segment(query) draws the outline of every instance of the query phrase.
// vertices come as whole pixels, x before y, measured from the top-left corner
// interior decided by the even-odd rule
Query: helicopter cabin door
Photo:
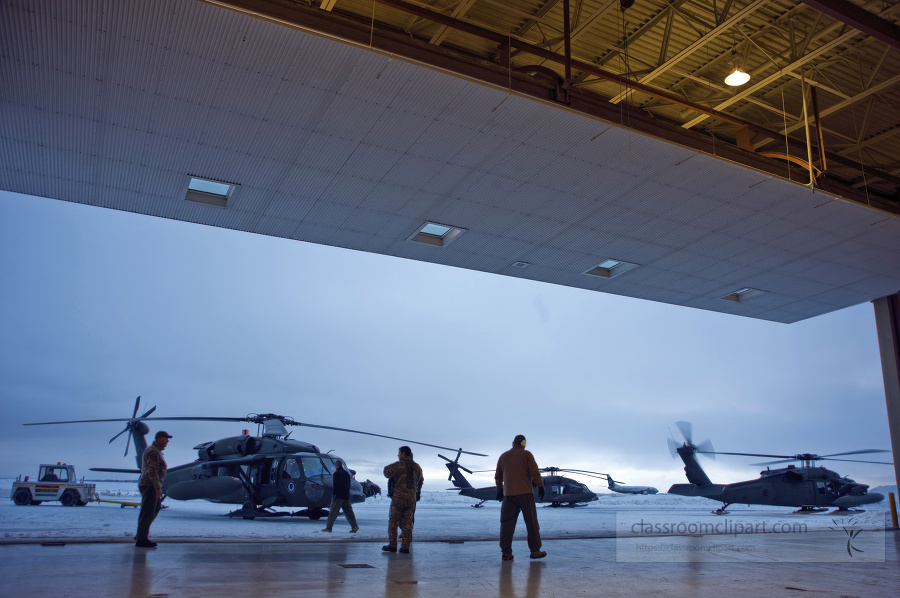
[[[284,459],[279,484],[289,498],[290,504],[310,506],[326,506],[330,501],[331,476],[327,471],[319,458],[312,455],[307,456],[295,455]],[[325,481],[327,475],[328,480],[327,493]]]
[[[314,455],[301,457],[301,462],[306,479],[305,487],[305,491],[307,499],[316,506],[327,506],[330,502],[333,483],[330,474],[319,457]]]

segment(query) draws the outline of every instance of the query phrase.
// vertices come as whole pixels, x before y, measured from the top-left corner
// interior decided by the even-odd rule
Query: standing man
[[[342,461],[338,460],[334,463],[336,468],[333,477],[333,490],[327,523],[322,532],[332,532],[332,527],[341,509],[343,509],[347,521],[351,526],[350,533],[356,533],[359,529],[352,506],[350,502],[350,495],[351,475],[343,467]]]
[[[149,540],[149,530],[160,509],[163,495],[162,487],[167,471],[167,465],[162,454],[172,436],[163,431],[157,431],[154,442],[144,450],[142,457],[141,475],[139,481],[139,489],[142,499],[138,522],[136,541],[136,547],[155,548],[158,544]]]
[[[416,503],[420,499],[421,489],[424,481],[421,467],[412,460],[413,454],[409,446],[401,446],[398,451],[399,460],[385,467],[384,474],[388,481],[388,496],[392,498],[389,515],[388,544],[383,546],[382,550],[388,552],[397,552],[397,531],[398,525],[402,530],[400,553],[408,553],[412,540],[412,533]]]
[[[531,452],[525,450],[526,438],[520,434],[514,437],[511,449],[505,452],[499,457],[495,474],[495,481],[497,488],[497,499],[502,501],[501,510],[500,544],[503,561],[513,561],[512,542],[519,513],[521,510],[526,527],[530,558],[535,559],[546,557],[547,553],[540,550],[542,544],[539,532],[535,500],[532,488],[532,483],[538,487],[539,497],[543,501],[544,493],[543,481],[536,462]]]

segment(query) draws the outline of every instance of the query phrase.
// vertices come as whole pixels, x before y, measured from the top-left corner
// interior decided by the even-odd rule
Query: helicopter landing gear
[[[256,506],[248,502],[243,504],[241,509],[232,513],[241,515],[243,519],[248,520],[254,520],[258,511]]]
[[[823,507],[807,506],[803,506],[792,513],[799,514],[810,514],[821,513],[827,511],[827,508]]]
[[[710,512],[713,514],[720,515],[722,515],[729,514],[730,512],[726,510],[727,508],[731,503],[724,503],[723,506],[716,510]]]
[[[305,510],[293,513],[292,515],[299,516],[307,515],[311,520],[319,520],[322,516],[328,517],[328,511],[324,509],[320,508],[307,508]]]
[[[258,517],[262,518],[306,516],[313,520],[317,520],[324,516],[327,517],[328,513],[328,509],[316,508],[309,508],[299,511],[292,512],[284,511],[276,511],[269,506],[262,505],[257,507],[248,501],[241,508],[226,514],[229,518],[240,517],[246,520],[252,520]]]
[[[850,509],[846,507],[838,507],[837,509],[828,513],[831,515],[853,515],[866,512],[862,509]]]

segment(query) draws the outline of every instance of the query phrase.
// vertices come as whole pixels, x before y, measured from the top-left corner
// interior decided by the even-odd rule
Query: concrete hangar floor
[[[79,597],[116,596],[253,596],[286,595],[377,597],[382,596],[528,596],[690,596],[715,595],[742,596],[890,596],[900,587],[900,570],[897,560],[900,531],[869,531],[865,551],[844,559],[848,536],[842,529],[804,534],[785,540],[772,534],[657,536],[652,537],[555,539],[544,542],[545,560],[530,560],[524,541],[514,542],[515,561],[502,563],[496,541],[414,542],[411,554],[383,554],[380,542],[304,542],[179,540],[167,542],[161,538],[158,549],[136,549],[129,541],[102,542],[68,539],[57,542],[5,543],[0,546],[0,596],[47,595]]]

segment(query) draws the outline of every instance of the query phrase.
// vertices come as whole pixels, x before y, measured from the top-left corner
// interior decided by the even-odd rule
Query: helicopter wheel
[[[241,511],[243,520],[255,520],[255,505],[248,502],[243,504]]]
[[[318,520],[322,517],[328,515],[327,511],[320,508],[318,509],[310,509],[308,516],[310,520]]]

